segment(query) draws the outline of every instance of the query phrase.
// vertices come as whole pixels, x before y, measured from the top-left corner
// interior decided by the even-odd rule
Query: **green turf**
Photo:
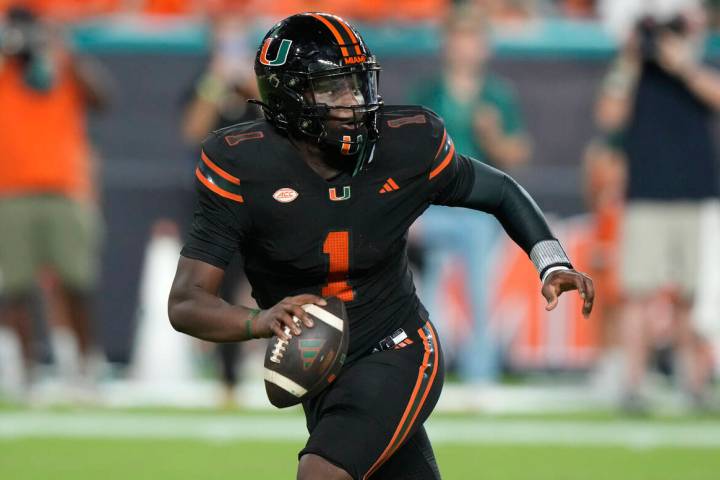
[[[18,480],[121,480],[140,479],[164,480],[295,479],[295,454],[302,446],[302,442],[230,442],[214,443],[186,440],[29,439],[25,440],[0,440],[0,478]],[[716,480],[720,471],[720,451],[708,449],[656,449],[636,450],[600,447],[502,446],[463,445],[438,445],[436,453],[445,480],[652,480]]]
[[[569,412],[550,412],[488,414],[475,412],[434,412],[430,418],[461,419],[482,419],[542,421],[578,421],[603,423],[619,421],[630,421],[639,423],[688,424],[705,424],[709,422],[720,423],[720,411],[701,413],[657,413],[640,416],[625,416],[614,410],[591,409]],[[271,415],[275,417],[303,417],[302,408],[298,406],[284,409],[258,409],[236,408],[223,409],[202,407],[195,408],[183,407],[81,407],[70,405],[58,405],[39,408],[30,408],[8,402],[3,402],[0,398],[0,414],[11,413],[43,412],[60,414],[65,413],[129,413],[148,416],[168,414],[182,416],[186,415],[214,417],[220,415],[229,415],[243,417],[264,416]]]

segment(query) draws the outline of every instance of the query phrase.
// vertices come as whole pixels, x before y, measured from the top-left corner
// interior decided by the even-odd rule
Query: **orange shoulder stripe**
[[[450,163],[454,155],[455,151],[454,145],[451,144],[448,153],[441,163],[434,169],[430,172],[429,179],[432,179],[444,170]]]
[[[226,180],[237,185],[240,185],[240,180],[236,177],[228,173],[223,170],[213,162],[210,159],[205,153],[206,152],[202,151],[201,156],[203,162],[216,173]]]
[[[320,15],[316,14],[311,14],[311,16],[321,21],[333,34],[338,43],[341,47],[341,51],[343,56],[345,57],[349,56],[348,50],[344,45],[345,43],[342,38],[339,32],[327,19]]]
[[[438,156],[445,145],[445,144],[447,137],[447,133],[446,129],[444,129],[443,134],[443,136],[439,146],[434,157],[434,161]]]
[[[241,203],[245,203],[242,195],[233,194],[222,189],[216,185],[207,180],[201,172],[199,168],[196,168],[195,174],[199,181],[203,183],[206,187],[215,193],[223,197]]]

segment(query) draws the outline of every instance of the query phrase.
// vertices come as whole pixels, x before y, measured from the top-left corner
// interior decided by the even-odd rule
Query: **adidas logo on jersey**
[[[388,178],[384,185],[383,186],[379,191],[380,194],[382,194],[394,191],[399,190],[400,187],[397,184],[392,178]]]

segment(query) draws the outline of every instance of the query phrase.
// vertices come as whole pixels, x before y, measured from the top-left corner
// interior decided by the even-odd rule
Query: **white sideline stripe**
[[[214,441],[250,440],[261,441],[305,441],[307,434],[303,417],[283,414],[257,416],[219,415],[189,415],[121,413],[74,413],[22,412],[0,414],[0,440],[24,438],[115,438],[188,439]],[[574,446],[615,446],[631,448],[681,447],[690,448],[720,448],[720,423],[716,421],[691,424],[645,424],[628,421],[591,422],[484,419],[441,419],[430,419],[426,426],[433,444],[543,445]]]
[[[297,397],[300,397],[305,394],[307,390],[295,382],[288,378],[272,370],[265,368],[264,371],[264,379],[269,382],[274,384],[286,391]]]
[[[321,320],[325,323],[329,325],[342,332],[343,330],[343,320],[329,312],[313,304],[308,304],[303,306],[303,307],[307,312]]]

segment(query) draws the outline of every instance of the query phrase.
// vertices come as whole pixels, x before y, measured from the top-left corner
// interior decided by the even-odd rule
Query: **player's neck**
[[[341,174],[342,170],[335,168],[323,160],[323,152],[317,147],[306,142],[289,137],[292,144],[298,151],[303,160],[315,173],[325,180],[331,180]]]

